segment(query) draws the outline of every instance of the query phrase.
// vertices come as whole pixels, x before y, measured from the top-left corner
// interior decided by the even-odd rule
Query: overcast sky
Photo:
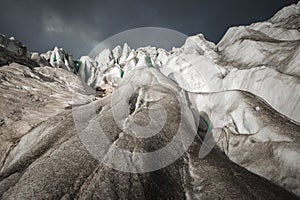
[[[267,20],[280,9],[285,6],[297,2],[297,0],[221,0],[217,1],[209,0],[124,0],[117,1],[111,0],[83,0],[79,1],[73,0],[65,1],[53,0],[49,1],[45,0],[0,0],[0,33],[14,37],[22,42],[32,51],[44,52],[51,49],[55,46],[62,47],[77,57],[87,54],[99,43],[109,37],[126,30],[141,27],[160,27],[172,29],[188,35],[194,35],[198,33],[203,33],[207,39],[216,43],[220,40],[226,31],[230,26],[241,25],[246,25],[254,22]]]

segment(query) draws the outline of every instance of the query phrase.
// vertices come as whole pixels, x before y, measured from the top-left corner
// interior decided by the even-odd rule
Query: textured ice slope
[[[35,54],[31,57],[42,65],[63,68],[77,74],[83,82],[93,88],[114,88],[118,91],[122,86],[138,81],[145,81],[151,78],[161,86],[150,88],[152,92],[156,90],[163,91],[164,83],[162,79],[186,92],[192,105],[197,107],[196,116],[200,117],[200,122],[201,127],[198,140],[203,140],[205,144],[216,144],[213,152],[223,151],[227,157],[217,156],[213,153],[203,160],[197,158],[199,143],[195,143],[187,154],[183,163],[187,166],[189,175],[195,180],[182,188],[177,188],[178,192],[184,190],[187,198],[218,198],[210,195],[206,191],[224,191],[224,185],[230,185],[232,193],[223,195],[246,194],[245,198],[255,197],[237,187],[246,181],[236,174],[243,174],[249,178],[251,187],[245,183],[246,188],[255,188],[259,194],[253,193],[256,198],[267,198],[263,192],[259,190],[262,179],[258,179],[259,185],[254,184],[256,179],[241,172],[239,167],[231,173],[236,175],[217,173],[227,171],[229,166],[235,166],[231,161],[258,175],[263,177],[295,194],[300,196],[300,183],[299,142],[300,102],[299,34],[299,11],[300,3],[282,9],[269,20],[250,25],[230,28],[218,45],[206,40],[202,34],[189,37],[181,48],[175,48],[170,51],[150,46],[132,49],[125,43],[123,47],[118,46],[111,50],[107,48],[94,58],[84,56],[77,60],[62,50],[57,48],[45,54]],[[51,139],[45,141],[57,143],[55,147],[47,146],[49,152],[57,150],[55,158],[63,163],[60,156],[74,156],[72,151],[63,151],[74,147],[81,157],[74,159],[86,164],[87,159],[96,171],[82,170],[83,176],[77,179],[71,174],[63,172],[64,176],[69,176],[70,183],[78,181],[82,183],[86,176],[93,174],[92,186],[85,182],[82,187],[88,191],[106,174],[112,173],[107,169],[99,170],[89,156],[85,154],[73,133],[72,123],[69,119],[71,113],[64,113],[62,118],[68,122],[57,123],[59,116],[51,122],[47,121],[47,125],[60,127],[68,133],[65,137],[56,128],[49,130],[38,125],[39,133],[28,128],[23,132],[3,146],[1,158],[5,164],[3,180],[11,183],[11,190],[6,193],[6,197],[14,196],[12,191],[26,191],[25,183],[37,169],[29,168],[23,179],[18,180],[19,174],[7,180],[6,176],[19,166],[13,163],[28,163],[21,151],[26,145],[30,146],[27,152],[40,152],[40,149],[30,149],[32,145],[31,139],[36,137],[36,143],[50,132],[56,138],[63,138],[58,142]],[[109,104],[112,96],[110,95],[97,103],[101,108],[105,108],[100,118],[105,118],[109,132],[114,136],[120,131],[112,120]],[[176,163],[161,173],[177,174]],[[165,103],[173,116],[178,112],[176,105]],[[82,95],[83,103],[71,102],[77,105],[82,105],[93,100],[87,95]],[[54,163],[37,153],[40,162],[48,164]],[[39,70],[49,70],[46,74],[59,69],[46,67]],[[18,126],[18,120],[10,120],[12,128]],[[64,179],[54,183],[54,188],[61,184],[65,184]],[[112,191],[112,187],[99,185],[99,188]],[[229,165],[227,167],[217,163],[218,158]],[[43,180],[43,173],[31,180]],[[55,97],[60,97],[60,91],[53,91]],[[171,180],[171,188],[180,180]],[[48,170],[58,170],[56,165],[52,165]],[[80,197],[88,196],[88,193],[79,193]],[[35,185],[36,189],[45,189],[46,185],[40,187]],[[27,115],[28,121],[36,116]],[[23,78],[19,80],[17,85],[22,85]],[[3,87],[12,83],[3,82]],[[61,110],[61,105],[52,104]],[[170,93],[166,92],[167,98],[171,98]],[[219,181],[223,183],[217,186],[214,184]],[[158,99],[163,101],[163,97],[158,95]],[[134,145],[130,139],[127,144]],[[21,72],[20,77],[28,72]],[[12,186],[19,180],[19,185]],[[13,110],[10,106],[7,113]],[[69,85],[66,81],[61,85]],[[8,128],[4,127],[4,131],[8,132]],[[216,189],[209,187],[211,183]],[[10,69],[3,66],[3,70]],[[230,179],[234,181],[222,182]],[[174,122],[171,127],[177,126]],[[113,180],[118,179],[112,175]],[[139,70],[135,75],[134,70]],[[11,73],[5,70],[5,74]],[[74,95],[80,97],[80,93]],[[141,183],[130,180],[133,183]],[[69,190],[75,193],[74,189]],[[148,110],[147,105],[144,109]]]

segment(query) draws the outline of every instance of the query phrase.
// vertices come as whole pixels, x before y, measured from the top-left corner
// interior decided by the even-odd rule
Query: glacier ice
[[[94,57],[83,56],[78,60],[60,48],[55,47],[53,51],[49,51],[43,54],[33,53],[30,57],[42,66],[39,70],[42,75],[38,76],[31,72],[23,72],[19,67],[15,67],[15,74],[24,74],[28,77],[35,79],[43,79],[66,85],[69,91],[73,82],[68,80],[70,76],[65,73],[58,75],[59,67],[76,74],[87,85],[96,90],[95,95],[102,98],[100,102],[105,102],[124,86],[137,81],[151,83],[156,78],[161,85],[171,85],[178,88],[186,93],[192,106],[196,107],[200,123],[208,130],[199,133],[204,142],[213,143],[233,161],[246,169],[271,181],[300,196],[300,165],[297,159],[300,152],[299,140],[300,106],[300,86],[299,82],[300,74],[300,34],[299,29],[300,3],[282,9],[268,21],[255,23],[248,26],[233,27],[228,30],[221,41],[217,44],[207,41],[202,34],[188,37],[182,47],[170,50],[149,46],[133,49],[126,43],[122,46],[104,50]],[[69,105],[81,106],[95,101],[91,94],[84,95],[75,91],[76,99],[69,99],[69,93],[62,95],[54,92],[50,96],[51,101],[55,102],[55,106],[67,98]],[[9,153],[13,159],[4,166],[14,164],[28,150],[25,143],[32,145],[34,140],[39,143],[39,137],[36,133],[37,129],[21,140],[18,147]],[[194,196],[206,185],[201,184],[201,178],[197,174],[198,161],[189,165],[188,172],[197,180],[193,183],[197,189],[192,189],[189,195]],[[147,108],[147,102],[161,101],[163,97],[152,94],[143,96],[138,92],[139,100],[145,104],[142,110]],[[32,84],[27,83],[18,87],[25,91],[34,91]],[[29,123],[25,122],[16,125],[27,131],[33,126]],[[55,69],[59,78],[52,75],[48,76],[51,66]],[[3,87],[11,87],[15,83],[8,81],[3,81]],[[127,91],[115,97],[121,101]],[[35,90],[33,100],[37,102],[39,98]],[[102,112],[112,109],[104,105]],[[127,120],[123,125],[127,123],[128,127],[133,121]],[[54,107],[50,107],[51,112],[57,113]],[[83,90],[81,86],[76,85],[76,89]],[[134,108],[141,108],[137,102]],[[209,138],[205,141],[206,134],[210,134]],[[149,75],[148,71],[156,71]],[[123,132],[119,138],[125,137]],[[126,114],[120,112],[120,117]],[[165,82],[165,77],[170,78]],[[47,86],[35,86],[43,88]],[[21,130],[20,135],[25,134]]]

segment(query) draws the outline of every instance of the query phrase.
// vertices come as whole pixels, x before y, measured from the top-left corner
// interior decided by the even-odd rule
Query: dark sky
[[[220,40],[228,28],[235,25],[246,25],[254,22],[267,20],[276,12],[283,7],[297,2],[297,0],[221,0],[217,1],[209,0],[124,0],[117,1],[111,0],[83,0],[79,1],[73,0],[65,1],[53,0],[49,1],[45,0],[0,0],[0,33],[14,37],[22,42],[32,51],[44,52],[56,46],[62,47],[73,54],[77,57],[87,54],[92,50],[94,46],[111,36],[118,33],[129,29],[141,27],[160,27],[172,29],[188,35],[193,35],[199,33],[203,33],[207,39],[216,43]]]

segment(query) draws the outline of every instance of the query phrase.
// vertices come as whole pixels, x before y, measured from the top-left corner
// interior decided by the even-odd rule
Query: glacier
[[[63,49],[57,47],[45,53],[31,53],[31,62],[39,63],[39,67],[25,67],[26,63],[11,63],[0,67],[0,93],[1,97],[0,112],[0,196],[4,199],[58,198],[67,199],[90,199],[94,197],[102,199],[152,199],[159,198],[182,199],[214,199],[218,198],[237,199],[298,199],[300,195],[300,139],[299,135],[300,129],[300,66],[300,1],[282,9],[267,21],[254,23],[250,25],[230,28],[218,44],[206,40],[203,34],[188,37],[183,46],[170,50],[149,46],[133,49],[126,43],[111,49],[105,49],[95,56],[87,55],[77,59]],[[167,161],[153,158],[141,159],[137,154],[161,148],[172,142],[172,138],[178,139],[171,156],[181,157],[173,163],[156,171],[145,173],[136,173],[152,167],[154,168]],[[159,135],[135,139],[134,135],[149,133],[140,127],[153,123],[160,127]],[[91,121],[100,121],[108,139],[98,138],[93,135],[86,137],[90,130],[100,130],[92,125]],[[103,157],[105,164],[100,162],[86,149],[98,152],[95,141],[103,145]],[[190,106],[181,117],[178,96]],[[156,116],[154,112],[162,108],[153,106],[158,102],[165,108],[165,116]],[[185,118],[184,129],[179,129],[180,117]],[[181,141],[176,137],[177,130],[181,130]],[[125,168],[136,172],[131,174],[123,172]],[[152,111],[156,121],[150,121]],[[119,146],[129,151],[119,152]],[[120,106],[113,107],[111,101]],[[186,147],[183,152],[178,146]],[[77,134],[78,130],[82,131],[83,135]],[[129,152],[137,152],[133,156]],[[94,109],[94,113],[87,113]]]

